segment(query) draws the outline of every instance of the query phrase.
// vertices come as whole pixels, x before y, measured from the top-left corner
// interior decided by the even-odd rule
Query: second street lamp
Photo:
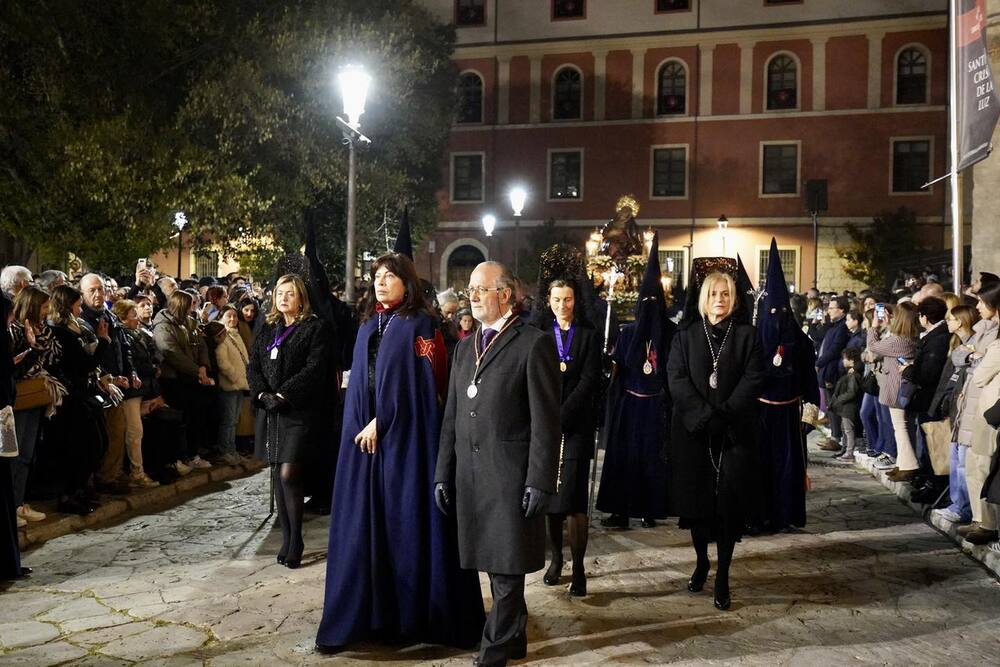
[[[527,193],[523,187],[519,186],[515,186],[510,190],[509,195],[510,202],[513,213],[515,226],[514,235],[514,243],[515,263],[514,272],[515,276],[519,276],[519,221],[526,201]]]
[[[492,260],[492,237],[496,224],[496,217],[492,214],[485,214],[482,218],[482,223],[484,231],[489,240],[488,243],[489,244],[488,249],[490,257],[487,258]]]
[[[182,239],[183,229],[187,226],[188,222],[186,218],[186,214],[182,211],[179,211],[174,214],[174,218],[172,223],[178,230],[178,247],[177,270],[177,281],[180,282],[182,278],[181,273],[182,266],[181,261],[181,257],[183,248]]]
[[[718,227],[720,231],[722,244],[722,255],[726,257],[726,233],[728,226],[728,219],[724,214],[719,217],[717,221]]]
[[[337,116],[337,122],[349,147],[348,189],[345,262],[345,301],[353,306],[355,299],[356,223],[356,143],[369,144],[370,140],[360,132],[359,118],[364,112],[366,98],[371,78],[360,66],[348,65],[341,70],[338,77],[344,112],[347,120]]]

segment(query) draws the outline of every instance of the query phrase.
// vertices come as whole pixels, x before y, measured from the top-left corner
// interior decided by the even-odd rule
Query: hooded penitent
[[[819,403],[818,387],[814,369],[815,358],[813,345],[797,325],[791,312],[790,298],[775,239],[772,238],[764,294],[758,306],[757,333],[766,378],[761,389],[761,415],[764,426],[760,432],[760,452],[765,480],[764,506],[761,513],[766,527],[772,530],[805,525],[805,470],[807,458],[801,426],[801,403]]]
[[[606,450],[597,505],[598,510],[622,517],[659,518],[667,517],[667,470],[662,453],[669,428],[669,416],[672,409],[667,391],[666,364],[675,326],[666,316],[658,256],[658,242],[654,237],[636,308],[636,321],[624,327],[617,340],[613,357],[617,367],[615,380],[609,391],[609,412],[604,437]]]
[[[411,233],[408,212],[408,207],[404,207],[399,231],[394,244],[393,252],[404,255],[412,260],[413,256]]]

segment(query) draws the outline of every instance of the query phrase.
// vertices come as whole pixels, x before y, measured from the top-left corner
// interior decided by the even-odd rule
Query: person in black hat
[[[713,258],[700,262],[696,260],[690,285],[698,294],[697,311],[687,310],[684,321],[675,334],[667,363],[667,379],[674,410],[668,446],[671,512],[679,515],[681,528],[689,528],[698,562],[687,586],[692,593],[702,590],[709,572],[708,543],[714,539],[717,543],[718,559],[713,602],[720,611],[730,608],[729,568],[735,546],[753,509],[759,506],[759,457],[758,442],[760,389],[764,374],[757,335],[741,302],[733,275],[740,273],[730,258]]]
[[[764,294],[758,310],[757,332],[765,378],[759,400],[763,427],[760,431],[760,446],[764,489],[761,528],[776,531],[792,526],[803,527],[806,522],[806,505],[805,501],[807,453],[800,420],[802,403],[819,404],[818,382],[814,372],[815,352],[813,344],[796,323],[791,310],[789,294],[775,239],[772,238]]]
[[[611,515],[602,522],[606,526],[628,528],[630,517],[641,517],[643,527],[655,527],[656,520],[668,517],[667,495],[668,471],[662,455],[664,442],[669,432],[670,403],[665,374],[668,353],[675,326],[667,319],[658,258],[658,237],[654,236],[636,307],[636,320],[622,329],[616,344],[614,354],[616,380],[609,393],[611,404],[605,442],[605,455],[596,508]]]

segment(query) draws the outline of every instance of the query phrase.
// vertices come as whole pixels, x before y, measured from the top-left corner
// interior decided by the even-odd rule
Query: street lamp
[[[717,221],[718,227],[720,231],[722,243],[722,255],[726,257],[726,233],[728,226],[728,219],[724,214],[719,217]]]
[[[514,186],[509,193],[509,199],[513,213],[515,226],[514,237],[515,267],[515,276],[519,275],[519,222],[527,197],[527,192],[522,186]]]
[[[172,224],[178,229],[178,247],[177,270],[177,279],[179,282],[182,278],[181,273],[181,257],[183,248],[182,241],[182,235],[183,229],[187,226],[188,222],[186,218],[186,214],[182,211],[175,212]]]
[[[349,147],[349,159],[345,275],[345,299],[348,304],[353,304],[355,300],[354,274],[356,255],[355,223],[356,193],[356,143],[370,144],[370,140],[360,132],[359,118],[364,112],[366,98],[371,78],[361,66],[348,65],[339,72],[338,80],[343,103],[343,111],[348,120],[337,116],[336,120],[343,133],[344,139]]]
[[[487,214],[483,215],[481,222],[486,235],[489,239],[489,254],[492,255],[492,237],[496,224],[496,217],[492,214]],[[487,259],[493,259],[491,257]]]

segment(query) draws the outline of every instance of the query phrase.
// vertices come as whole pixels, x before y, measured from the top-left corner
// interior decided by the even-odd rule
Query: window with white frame
[[[657,97],[657,115],[663,115],[684,114],[686,110],[686,87],[687,75],[685,66],[680,60],[668,60],[659,69],[657,80],[658,84]]]
[[[482,153],[461,153],[452,155],[452,179],[451,198],[453,202],[466,203],[475,203],[483,201],[484,182],[484,157]]]
[[[577,200],[582,199],[583,178],[583,151],[579,149],[549,150],[548,199],[553,200]]]
[[[483,82],[478,73],[470,71],[460,74],[458,88],[458,99],[457,122],[461,124],[470,123],[483,123]]]
[[[799,153],[799,143],[770,143],[762,144],[761,151],[761,185],[760,194],[765,196],[784,195],[798,195]]]
[[[577,19],[586,18],[586,4],[585,0],[552,0],[552,20]]]
[[[582,76],[576,68],[569,66],[564,66],[557,71],[553,79],[553,87],[552,118],[558,120],[577,120],[582,118],[582,101],[583,93]]]
[[[898,55],[896,67],[896,104],[922,104],[927,101],[928,79],[928,62],[926,54],[920,49],[916,47],[909,47],[902,50]]]
[[[651,196],[655,198],[661,198],[673,197],[682,198],[686,196],[687,176],[687,146],[653,146],[651,160]]]
[[[781,266],[790,292],[794,292],[799,287],[797,283],[798,277],[798,257],[799,249],[795,247],[786,247],[778,246],[778,253]],[[770,256],[770,248],[758,247],[758,288],[763,288],[766,281]]]
[[[485,0],[455,0],[455,24],[460,27],[471,26],[483,26],[486,22],[486,17]]]
[[[798,69],[796,61],[789,55],[782,54],[776,56],[769,61],[767,67],[767,110],[773,110],[796,109],[798,104]]]
[[[915,138],[911,139],[896,139],[892,141],[892,193],[923,193],[922,186],[930,180],[931,142],[929,138]]]

